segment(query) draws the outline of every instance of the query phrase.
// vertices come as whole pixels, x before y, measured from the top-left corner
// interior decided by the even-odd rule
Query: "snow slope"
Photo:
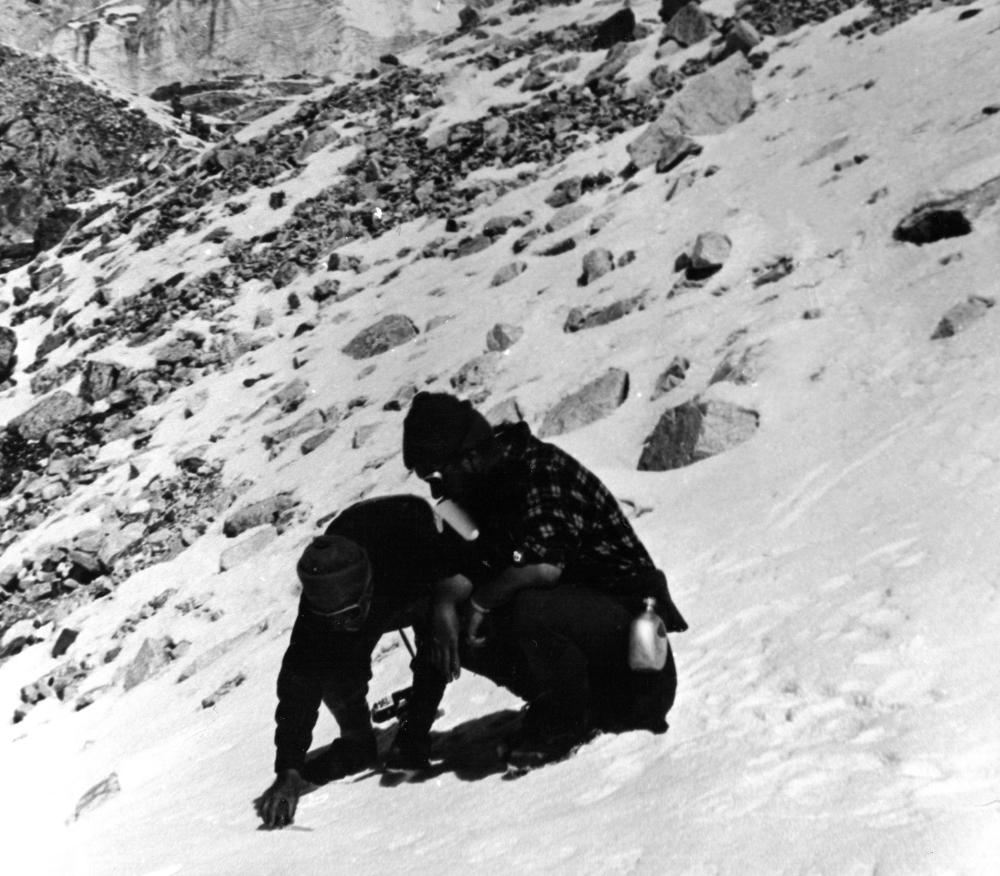
[[[277,316],[274,342],[166,403],[147,453],[148,471],[170,469],[174,452],[228,428],[211,450],[233,478],[248,472],[256,481],[246,500],[288,488],[312,505],[312,521],[364,494],[422,490],[399,461],[402,416],[372,403],[307,458],[290,449],[268,462],[258,421],[246,419],[274,389],[296,375],[309,381],[318,404],[388,399],[402,382],[447,376],[480,351],[494,322],[517,322],[526,332],[505,358],[490,403],[515,393],[533,427],[556,400],[612,365],[630,371],[632,393],[612,416],[554,440],[598,472],[632,513],[637,530],[667,574],[691,630],[673,639],[681,684],[668,735],[601,736],[572,759],[509,784],[490,771],[484,753],[494,728],[520,706],[513,697],[466,673],[446,694],[437,745],[460,762],[423,783],[387,787],[376,776],[324,786],[303,799],[294,828],[260,832],[250,802],[269,784],[274,683],[296,605],[293,564],[312,526],[295,526],[244,565],[220,574],[219,554],[228,544],[217,526],[172,562],[151,567],[65,622],[83,630],[78,652],[97,650],[125,617],[168,586],[178,591],[129,643],[164,635],[194,643],[184,660],[127,693],[116,687],[80,713],[48,700],[3,732],[5,859],[17,872],[98,874],[375,873],[644,873],[989,874],[1000,862],[1000,686],[993,662],[1000,635],[995,534],[1000,523],[1000,345],[996,310],[952,339],[929,340],[942,312],[972,295],[997,296],[999,213],[986,211],[969,235],[918,247],[891,239],[897,221],[928,198],[973,187],[999,174],[998,117],[981,111],[996,100],[1000,4],[978,2],[979,16],[960,21],[953,6],[926,12],[881,36],[848,42],[836,34],[846,16],[766,44],[772,58],[755,77],[756,114],[723,134],[705,138],[696,165],[720,170],[665,203],[666,179],[644,169],[630,191],[621,180],[584,198],[595,210],[614,214],[593,243],[637,259],[584,290],[575,285],[581,251],[530,260],[528,270],[498,290],[489,279],[511,256],[503,244],[457,262],[421,260],[383,286],[379,267],[364,277],[367,289],[321,319],[318,331],[293,339],[301,314]],[[641,444],[663,410],[699,392],[759,410],[762,426],[752,441],[688,468],[656,474],[635,471]],[[624,164],[633,132],[586,151],[470,217],[473,228],[492,216],[536,209],[560,178]],[[453,319],[378,358],[371,373],[338,351],[360,328],[393,311],[408,313],[421,328],[436,315]],[[730,261],[704,288],[668,298],[673,261],[700,231],[725,232],[735,243]],[[165,248],[128,253],[124,287],[218,258],[216,249],[179,234]],[[568,335],[559,329],[571,305],[602,303],[648,290],[648,307],[608,326]],[[373,263],[439,235],[442,223],[416,223],[346,248]],[[54,665],[43,643],[0,665],[0,702],[14,704],[19,686]],[[751,347],[759,352],[760,371],[749,385],[705,384],[727,351]],[[374,697],[402,686],[408,675],[406,650],[390,635],[375,662]],[[335,172],[344,155],[320,151],[302,176],[284,186],[291,206]],[[649,397],[656,378],[676,354],[692,360],[686,384],[654,402]],[[81,795],[114,772],[121,791],[74,819]],[[752,270],[783,256],[793,258],[796,270],[774,284],[754,287]],[[223,615],[215,622],[170,607],[195,594]],[[240,671],[246,681],[208,710],[200,701]],[[486,106],[496,73],[467,74]],[[223,652],[182,684],[175,680],[186,662]],[[189,420],[180,412],[197,390],[212,400]],[[333,719],[323,715],[313,741],[320,746],[337,734]],[[95,267],[73,256],[70,272],[85,287]],[[87,684],[111,684],[116,665],[99,666]],[[240,381],[263,372],[275,377],[248,391]],[[355,450],[355,430],[371,424],[373,435]],[[4,420],[25,400],[0,400]],[[403,60],[431,65],[420,48]],[[651,18],[655,3],[634,4]]]

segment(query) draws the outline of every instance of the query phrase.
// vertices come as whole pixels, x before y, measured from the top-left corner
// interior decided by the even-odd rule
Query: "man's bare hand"
[[[456,608],[453,602],[442,601],[435,603],[432,614],[432,662],[450,680],[456,680],[460,674],[459,642],[460,624]]]
[[[465,636],[469,644],[475,647],[482,646],[486,642],[485,638],[479,635],[479,631],[486,615],[486,612],[473,602],[465,619]]]
[[[254,801],[255,810],[267,829],[280,828],[292,825],[299,798],[308,785],[297,770],[289,769],[278,774],[270,787],[258,798]]]

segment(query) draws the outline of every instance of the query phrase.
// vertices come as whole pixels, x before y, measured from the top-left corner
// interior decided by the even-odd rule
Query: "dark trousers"
[[[667,727],[665,717],[674,702],[677,680],[672,653],[660,672],[634,672],[627,665],[629,627],[638,609],[610,594],[590,588],[565,585],[552,588],[533,588],[520,591],[511,602],[490,612],[481,631],[486,633],[486,644],[476,647],[462,645],[462,666],[514,692],[529,704],[526,731],[546,735],[594,728],[615,731],[644,729],[662,733]],[[424,673],[415,671],[415,687],[432,687],[436,684]]]

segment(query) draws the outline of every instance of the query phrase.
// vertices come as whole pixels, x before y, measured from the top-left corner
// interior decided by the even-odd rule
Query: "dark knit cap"
[[[403,462],[407,469],[423,472],[433,471],[460,454],[489,440],[493,433],[489,422],[467,401],[446,393],[419,392],[414,398],[404,421],[403,448]]]
[[[303,596],[314,610],[324,613],[331,613],[357,602],[365,593],[371,574],[369,559],[364,549],[351,540],[335,535],[325,535],[315,538],[303,553],[297,564],[297,572],[303,588]]]

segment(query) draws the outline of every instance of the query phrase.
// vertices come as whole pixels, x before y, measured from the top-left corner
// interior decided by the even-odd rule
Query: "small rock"
[[[989,309],[995,305],[995,299],[983,296],[970,296],[967,300],[950,308],[941,319],[931,336],[932,340],[947,338],[965,330],[971,325],[985,316]]]
[[[280,445],[300,435],[320,429],[325,425],[325,419],[321,411],[315,409],[295,420],[292,424],[267,434],[262,435],[262,440],[266,448],[270,449]]]
[[[236,675],[225,682],[214,692],[209,696],[202,699],[201,704],[202,708],[205,709],[215,706],[222,698],[243,684],[246,679],[245,673],[241,671]]]
[[[304,440],[299,449],[304,456],[312,452],[328,440],[334,434],[336,430],[332,428],[327,428]]]
[[[581,307],[572,308],[563,326],[563,332],[571,333],[604,325],[618,320],[638,309],[642,309],[645,303],[645,295],[639,295],[625,299],[621,299],[603,307],[589,310]]]
[[[727,236],[717,232],[704,232],[698,236],[688,256],[688,262],[687,273],[688,279],[703,279],[714,274],[720,270],[731,253],[732,247],[731,241]]]
[[[354,359],[359,360],[379,355],[416,337],[420,333],[409,317],[399,314],[391,314],[384,317],[355,336],[342,350],[347,355]]]
[[[690,367],[690,361],[684,356],[675,356],[671,361],[664,372],[657,378],[650,400],[655,400],[679,386],[685,381],[687,372]]]
[[[224,522],[223,532],[226,537],[233,538],[250,529],[270,523],[275,524],[280,517],[298,504],[293,494],[288,492],[281,492],[264,499],[248,504],[230,514]]]
[[[725,381],[740,385],[752,384],[757,381],[762,370],[764,355],[767,349],[767,342],[762,342],[740,350],[731,351],[716,368],[709,381],[709,385]]]
[[[893,238],[899,241],[923,245],[941,240],[970,234],[974,228],[962,210],[956,207],[943,207],[931,204],[919,207],[899,223],[893,232]]]
[[[582,177],[576,176],[569,179],[561,181],[554,187],[553,191],[549,196],[545,198],[545,202],[554,208],[560,208],[579,200],[582,194]]]
[[[725,40],[725,50],[727,54],[738,52],[749,54],[762,40],[761,35],[751,23],[743,19],[736,19],[726,35]]]
[[[502,351],[508,349],[522,337],[524,331],[522,327],[516,325],[505,323],[498,323],[487,333],[486,342],[487,351]]]
[[[575,223],[591,212],[591,208],[582,203],[572,203],[561,208],[546,222],[545,230],[550,233],[558,232]]]
[[[516,261],[499,269],[494,275],[491,281],[491,287],[496,287],[504,284],[514,279],[527,269],[527,264],[522,261]]]
[[[379,430],[379,423],[369,423],[358,427],[355,431],[352,437],[352,449],[359,449],[368,443],[373,436]]]
[[[577,282],[581,286],[585,286],[608,273],[614,269],[614,256],[609,250],[602,248],[597,248],[588,252],[583,258],[582,273]]]

